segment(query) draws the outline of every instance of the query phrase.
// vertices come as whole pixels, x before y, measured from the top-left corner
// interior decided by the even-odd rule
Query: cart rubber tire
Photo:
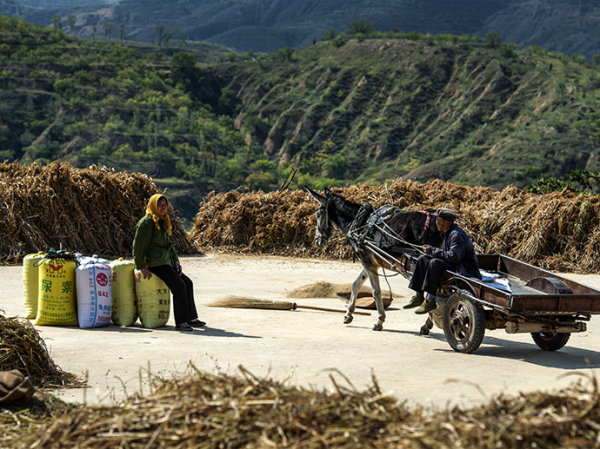
[[[465,353],[471,353],[478,349],[483,339],[485,331],[485,313],[482,306],[474,302],[465,294],[459,291],[450,296],[447,302],[444,314],[444,334],[449,344],[455,351]]]
[[[571,335],[570,333],[548,333],[541,332],[537,333],[530,333],[534,341],[538,346],[540,348],[545,351],[555,351],[560,349],[565,346],[569,339]]]

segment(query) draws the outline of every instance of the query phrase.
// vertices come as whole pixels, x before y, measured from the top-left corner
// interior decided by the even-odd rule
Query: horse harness
[[[423,254],[423,246],[409,242],[401,236],[388,225],[387,221],[400,211],[395,206],[389,205],[382,206],[376,211],[370,203],[364,203],[360,208],[348,230],[347,235],[352,245],[354,252],[359,255],[365,250],[369,252],[374,256],[389,265],[397,272],[402,272],[403,263],[385,250],[385,248],[389,248],[398,243],[405,246],[410,247]],[[424,231],[428,230],[430,226],[431,214],[429,211],[420,210],[419,212],[427,214],[427,218],[424,227]]]

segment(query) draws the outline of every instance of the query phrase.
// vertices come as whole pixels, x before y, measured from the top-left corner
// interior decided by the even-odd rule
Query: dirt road
[[[557,352],[543,352],[533,342],[529,334],[510,335],[501,330],[487,331],[482,346],[473,354],[467,355],[454,352],[446,342],[442,330],[435,327],[429,336],[419,336],[418,332],[425,319],[401,308],[410,295],[406,280],[400,276],[389,279],[393,294],[400,296],[390,305],[382,333],[370,330],[376,319],[374,310],[370,316],[356,316],[350,325],[342,324],[343,313],[302,310],[290,311],[235,309],[207,307],[207,303],[233,295],[290,301],[286,293],[319,281],[348,285],[360,271],[360,265],[347,262],[212,254],[207,256],[182,258],[184,271],[194,279],[196,299],[200,318],[208,322],[206,329],[185,333],[174,330],[172,317],[167,327],[151,330],[136,326],[128,328],[111,327],[91,329],[64,327],[37,326],[54,360],[63,370],[88,377],[90,388],[61,391],[60,396],[66,400],[90,403],[110,403],[136,391],[147,391],[147,372],[163,375],[184,372],[189,362],[202,371],[235,374],[240,364],[258,376],[266,376],[320,389],[333,389],[331,375],[340,383],[351,382],[359,391],[371,384],[374,375],[383,390],[410,404],[445,406],[449,404],[466,406],[482,402],[501,393],[515,394],[521,391],[552,390],[576,381],[574,374],[596,375],[600,362],[600,317],[593,317],[586,332],[573,335],[566,347]],[[0,307],[9,316],[20,315],[23,309],[22,266],[0,267],[0,273],[5,288]],[[293,300],[297,303],[343,309],[341,299],[307,298]],[[574,280],[600,288],[600,275],[573,276]],[[382,289],[389,289],[383,279]]]

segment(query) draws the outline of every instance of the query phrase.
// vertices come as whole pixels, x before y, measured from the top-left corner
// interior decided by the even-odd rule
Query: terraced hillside
[[[216,68],[222,77],[228,78],[227,88],[235,91],[244,106],[236,122],[247,135],[265,146],[265,151],[281,163],[295,160],[303,173],[322,174],[331,178],[378,182],[399,177],[423,180],[436,178],[474,185],[525,185],[544,174],[559,175],[578,169],[596,170],[600,167],[597,154],[599,121],[600,75],[597,69],[587,67],[578,60],[540,50],[517,52],[512,46],[492,42],[478,44],[432,38],[344,40],[336,39],[330,43],[319,44],[297,52],[274,52],[268,60],[251,61]]]

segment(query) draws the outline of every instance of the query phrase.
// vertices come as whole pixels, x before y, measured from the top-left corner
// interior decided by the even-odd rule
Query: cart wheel
[[[447,340],[451,347],[456,351],[464,353],[472,353],[479,347],[483,340],[485,329],[485,313],[482,306],[473,302],[470,298],[460,291],[450,296],[447,302],[444,317],[444,333]]]
[[[530,333],[534,341],[538,346],[540,348],[545,351],[555,351],[560,349],[565,346],[569,339],[571,335],[570,333],[542,332],[537,333]]]

